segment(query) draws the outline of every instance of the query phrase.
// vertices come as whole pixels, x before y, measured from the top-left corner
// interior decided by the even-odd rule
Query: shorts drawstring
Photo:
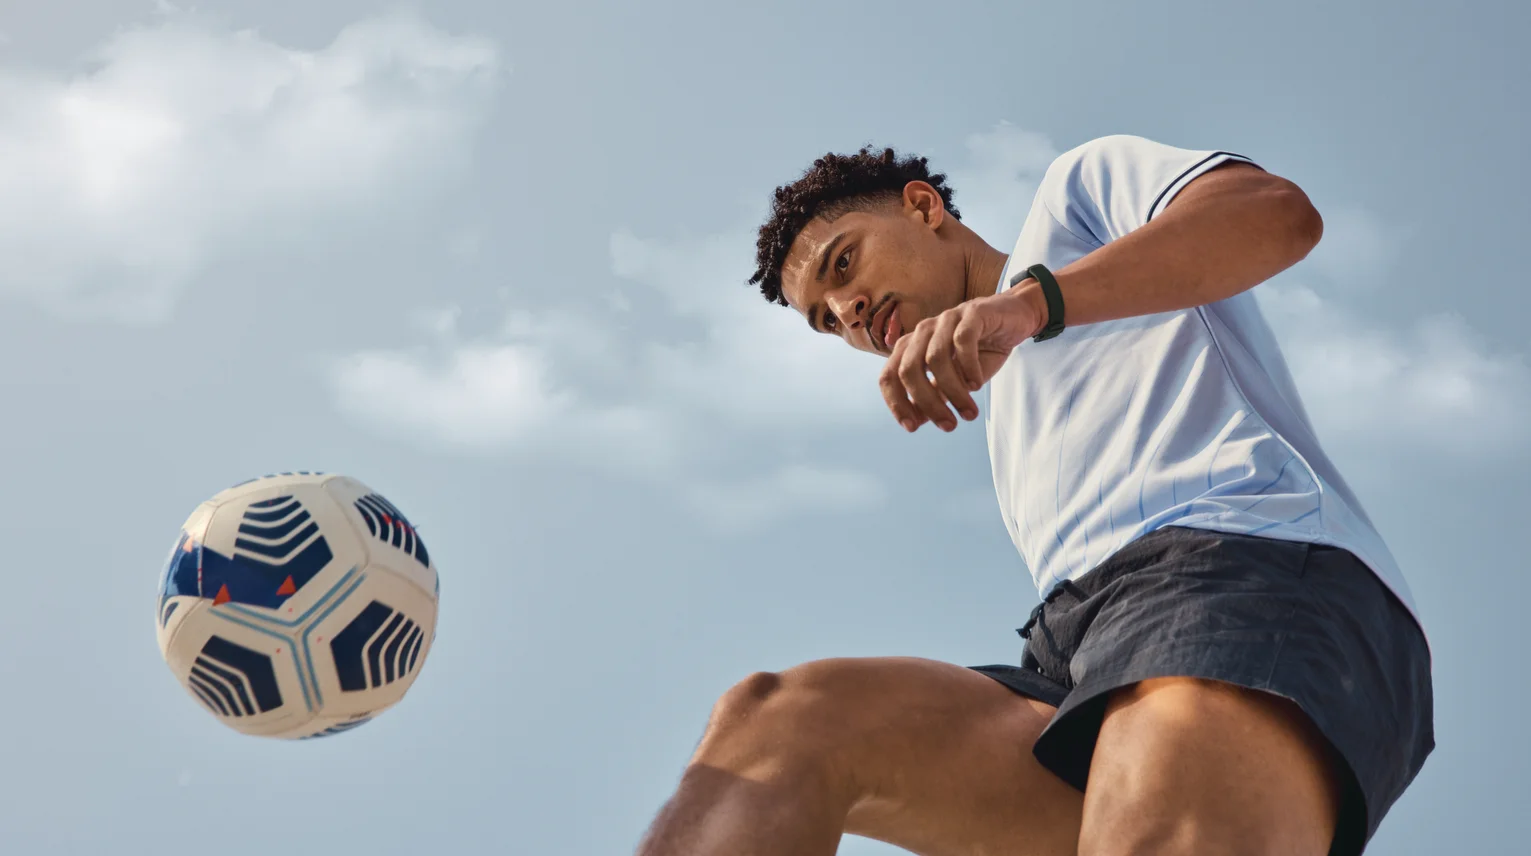
[[[1052,603],[1065,591],[1082,600],[1087,595],[1069,580],[1063,580],[1048,593],[1032,610],[1026,623],[1016,631],[1023,639],[1030,640],[1032,630],[1040,618],[1046,606]]]

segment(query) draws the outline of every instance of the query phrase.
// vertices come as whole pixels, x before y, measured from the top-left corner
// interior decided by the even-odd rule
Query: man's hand
[[[971,396],[994,376],[1016,346],[1039,331],[1046,323],[1045,301],[1035,280],[1030,280],[999,294],[969,300],[919,324],[899,338],[878,380],[886,402],[896,419],[910,432],[930,420],[946,432],[958,427],[950,406],[967,421],[975,420],[979,411]]]

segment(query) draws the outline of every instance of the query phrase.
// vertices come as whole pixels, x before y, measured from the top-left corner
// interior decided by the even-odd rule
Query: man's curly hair
[[[906,184],[915,180],[927,182],[938,192],[948,213],[960,220],[960,213],[952,203],[953,194],[944,174],[931,172],[926,157],[899,157],[891,147],[877,151],[868,145],[853,155],[829,153],[819,158],[795,182],[776,188],[770,218],[758,229],[756,270],[748,283],[759,286],[764,299],[784,306],[788,304],[782,293],[781,269],[793,242],[804,227],[817,216],[832,220],[852,210],[865,210],[901,197]]]

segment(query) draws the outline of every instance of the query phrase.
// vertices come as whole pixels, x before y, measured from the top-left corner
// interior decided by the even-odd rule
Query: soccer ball
[[[262,477],[226,489],[197,507],[184,524],[161,576],[156,635],[163,658],[187,692],[224,724],[244,734],[288,739],[327,736],[357,727],[399,702],[417,677],[434,641],[439,592],[437,572],[416,530],[392,504],[360,482],[344,476],[301,472]]]

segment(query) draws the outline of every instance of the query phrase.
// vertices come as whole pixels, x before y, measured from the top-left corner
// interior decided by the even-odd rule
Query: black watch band
[[[1010,287],[1014,287],[1029,278],[1036,279],[1041,287],[1048,309],[1048,319],[1046,324],[1033,340],[1039,342],[1052,338],[1060,334],[1064,328],[1064,303],[1057,280],[1047,267],[1041,264],[1034,264],[1011,277]]]

